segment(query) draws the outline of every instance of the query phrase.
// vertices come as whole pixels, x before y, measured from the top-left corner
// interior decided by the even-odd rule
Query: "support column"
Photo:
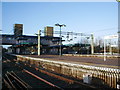
[[[40,34],[41,30],[38,30],[38,57],[41,53],[39,52],[41,51],[40,48]]]
[[[92,33],[91,36],[91,54],[94,54],[94,37]]]
[[[104,61],[106,61],[106,39],[104,37]]]

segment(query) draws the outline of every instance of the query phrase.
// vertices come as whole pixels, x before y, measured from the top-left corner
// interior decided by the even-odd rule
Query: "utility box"
[[[84,74],[83,77],[83,82],[89,84],[91,84],[92,80],[92,74]]]

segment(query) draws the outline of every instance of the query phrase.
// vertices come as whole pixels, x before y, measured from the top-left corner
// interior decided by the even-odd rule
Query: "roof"
[[[14,37],[14,35],[12,34],[2,34],[2,36],[3,36],[10,37],[8,36]]]
[[[60,46],[60,45],[56,45],[54,46],[50,46],[50,48],[59,48]],[[65,45],[61,45],[61,48],[62,47],[68,47]]]
[[[81,47],[90,46],[90,44],[82,44],[77,43],[73,44],[66,44],[66,46],[72,46],[79,47],[80,46]]]
[[[38,36],[26,35],[21,35],[18,37],[23,37],[34,38],[38,38]],[[57,37],[47,36],[41,36],[41,38],[47,38],[48,39],[55,38],[59,39],[61,37]],[[10,37],[8,36],[12,37],[16,37],[12,34],[2,34],[2,36]]]

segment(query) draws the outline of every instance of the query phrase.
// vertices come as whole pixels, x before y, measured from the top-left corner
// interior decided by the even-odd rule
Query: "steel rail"
[[[48,72],[44,70],[39,70],[40,72],[46,74],[50,76],[52,76],[59,79],[67,82],[71,84],[74,83],[80,84],[84,86],[85,86],[92,88],[96,88],[93,86],[87,85],[83,83],[79,82],[75,80],[70,80],[72,79],[65,78],[61,76]]]
[[[69,79],[58,75],[52,73],[44,70],[39,70],[38,68],[36,69],[35,67],[35,69],[40,71],[40,72],[53,77],[57,78],[57,79],[65,81],[69,83],[70,84],[76,83],[90,88],[96,89],[96,87],[92,86],[79,82],[78,81]]]
[[[22,82],[28,87],[26,88],[33,88],[21,79],[12,71],[11,72],[12,74]]]
[[[4,77],[3,79],[4,84],[5,82],[5,86],[6,84],[8,88],[12,88],[8,82],[7,83],[7,79],[6,81]]]
[[[6,73],[5,75],[12,87],[13,88],[17,90],[17,88],[15,87],[10,79]]]
[[[12,81],[15,86],[16,86],[18,90],[23,88],[15,81],[17,80],[14,80]]]
[[[14,76],[8,72],[6,72],[18,82],[25,88],[27,88],[26,85]]]
[[[3,59],[10,60],[4,56],[1,57],[5,58]]]
[[[42,70],[39,71],[50,76],[52,76],[59,79],[67,82],[71,84],[75,82],[75,83],[83,85],[89,87],[94,88],[96,87],[91,86],[78,82],[74,80],[68,79],[63,77],[49,72]],[[14,71],[13,74],[15,74]],[[15,76],[17,77],[16,74]],[[20,81],[21,81],[21,80],[20,79]],[[25,84],[25,83],[24,82],[24,84]],[[49,82],[49,84],[50,84],[50,83]],[[27,86],[27,85],[26,84],[26,86]],[[53,86],[54,86],[54,85],[53,84]]]
[[[56,78],[67,82],[70,84],[74,83],[74,81],[70,79],[66,78],[63,77],[52,73],[48,72],[44,70],[39,70],[40,72],[48,75]]]
[[[58,86],[55,85],[50,82],[49,82],[46,80],[42,78],[41,78],[38,76],[32,73],[25,69],[23,69],[23,71],[38,79],[39,80],[44,82],[49,85],[58,89],[63,90],[63,89]]]

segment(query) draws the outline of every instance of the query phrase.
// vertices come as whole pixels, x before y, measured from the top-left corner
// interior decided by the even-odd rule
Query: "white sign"
[[[118,35],[112,35],[108,36],[105,36],[104,39],[109,39],[118,38]]]
[[[111,45],[111,47],[118,47],[118,45]]]

